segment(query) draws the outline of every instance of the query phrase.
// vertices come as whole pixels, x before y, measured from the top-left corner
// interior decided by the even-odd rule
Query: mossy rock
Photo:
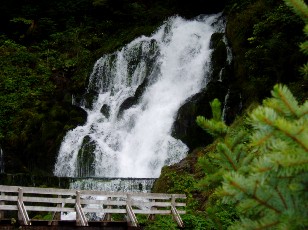
[[[209,48],[211,49],[215,49],[218,45],[219,43],[223,38],[224,34],[222,33],[221,33],[215,32],[217,33],[213,33],[211,36],[210,40],[210,44]]]
[[[84,97],[84,106],[89,109],[92,109],[93,107],[93,103],[96,99],[97,101],[97,93],[93,92],[89,92],[85,94]]]
[[[110,106],[106,104],[104,104],[101,109],[100,112],[107,118],[109,118],[110,114]]]
[[[128,109],[137,104],[145,90],[147,85],[148,85],[148,80],[146,79],[144,79],[143,83],[139,85],[134,95],[134,96],[127,98],[121,105],[119,110],[118,117],[121,117],[126,109]]]
[[[94,166],[95,160],[95,154],[94,152],[96,147],[95,146],[95,142],[88,136],[86,136],[83,141],[82,146],[79,151],[78,153],[77,160],[77,171],[78,175],[75,176],[80,177],[84,177],[95,176],[95,170]]]

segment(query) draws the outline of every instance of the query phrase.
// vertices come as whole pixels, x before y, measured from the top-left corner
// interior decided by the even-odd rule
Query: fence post
[[[88,226],[88,222],[87,221],[84,213],[83,212],[80,201],[80,191],[76,191],[76,202],[75,206],[76,210],[76,219],[77,225],[82,226]]]
[[[58,225],[58,222],[61,218],[61,212],[54,211],[56,212],[53,213],[52,220],[48,222],[48,225]],[[63,204],[59,203],[55,206],[60,208],[62,205]],[[60,195],[58,195],[58,198],[62,198],[62,196]]]
[[[179,227],[184,227],[184,224],[176,208],[175,195],[172,195],[171,198],[171,212],[173,216],[173,218],[177,223]]]
[[[154,221],[155,219],[155,214],[149,214],[147,219],[150,221]],[[152,205],[151,210],[157,210],[157,208],[153,206]],[[152,202],[153,200],[155,203],[155,199],[152,199],[148,200]]]
[[[21,204],[23,201],[23,195],[22,188],[18,188],[18,200]],[[18,214],[18,219],[19,221],[23,221],[22,211],[21,211],[19,207]]]
[[[0,220],[3,219],[4,219],[4,211],[1,211],[0,209]],[[5,205],[5,202],[1,200],[0,201],[0,205]],[[2,192],[1,191],[1,195],[5,196],[4,195],[6,194]]]
[[[111,214],[109,213],[105,213],[103,220],[104,221],[111,221]],[[113,207],[111,205],[106,205],[108,206],[105,208],[110,209]],[[108,196],[107,201],[111,201],[111,197],[109,197]]]
[[[17,201],[18,213],[18,220],[24,224],[25,225],[31,225],[31,223],[26,210],[23,202],[23,192],[22,188],[18,188],[18,197]]]
[[[132,227],[137,227],[138,225],[138,221],[133,211],[131,204],[131,195],[129,194],[127,194],[126,207],[127,216],[128,222]]]

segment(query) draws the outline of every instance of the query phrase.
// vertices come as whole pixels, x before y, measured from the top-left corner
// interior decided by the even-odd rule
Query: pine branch
[[[224,137],[226,134],[228,130],[228,128],[223,121],[216,121],[212,119],[210,120],[206,119],[202,116],[198,116],[196,119],[196,123],[203,129],[215,137]]]
[[[299,15],[304,21],[306,23],[308,23],[308,8],[304,1],[302,0],[284,0],[286,4],[287,5],[291,7],[295,13]]]
[[[308,100],[306,100],[304,104],[300,107],[300,116],[303,117],[307,116],[308,114]],[[308,70],[308,62],[307,64],[307,72]]]
[[[262,138],[257,138],[256,136],[258,135],[254,135],[252,139],[253,139],[254,142],[252,143],[256,146],[261,146],[265,144],[265,142],[266,142],[271,138],[274,136],[274,131],[271,132],[264,136],[263,134]],[[256,141],[257,139],[257,143]]]
[[[275,189],[277,192],[279,197],[283,204],[286,209],[288,209],[287,203],[286,202],[282,194],[279,190],[277,186]]]
[[[260,230],[267,229],[267,230],[278,225],[279,225],[280,222],[278,220],[270,221],[265,221],[265,223],[264,223],[261,221],[253,221],[250,219],[242,219],[240,223],[233,225],[229,228],[227,229],[234,230],[248,230],[246,229],[253,230]]]
[[[294,117],[298,117],[298,114],[299,108],[297,100],[295,99],[293,95],[287,87],[279,84],[275,85],[271,93],[274,98],[278,99],[278,103],[277,105],[285,105],[281,107],[286,114],[287,116],[289,113],[290,112]],[[280,103],[279,103],[281,100],[282,104]],[[267,105],[265,104],[264,104],[265,106]]]
[[[227,135],[231,137],[227,139],[227,142],[230,143],[230,149],[233,150],[235,148],[248,140],[248,133],[246,131],[242,130],[238,131],[235,134],[231,133],[230,135],[230,133]]]
[[[302,140],[300,139],[300,135],[295,134],[290,131],[290,127],[289,123],[285,122],[282,121],[282,119],[280,119],[275,122],[277,123],[272,125],[274,126],[278,129],[284,134],[288,137],[292,139],[296,142],[307,152],[308,152],[308,143],[307,136],[308,135],[304,136],[304,140]],[[300,127],[299,131],[297,132],[300,134],[301,132],[305,132],[306,135],[307,131],[305,128],[306,127]],[[283,124],[284,125],[279,124],[282,122]],[[269,122],[268,124],[270,124]]]
[[[233,151],[236,157],[236,161],[239,163],[242,159],[242,157],[244,157],[243,155],[246,155],[244,154],[242,155],[242,153],[245,151],[243,150],[244,146],[243,145],[239,145],[235,147],[234,151]]]
[[[305,54],[308,55],[308,41],[304,41],[306,42],[301,43],[300,46],[301,51]]]
[[[231,186],[239,190],[247,196],[250,197],[255,200],[260,204],[274,211],[275,213],[280,214],[281,214],[281,211],[277,209],[273,206],[269,204],[268,203],[268,202],[263,200],[257,196],[255,195],[250,195],[245,188],[241,187],[238,183],[233,180],[230,180],[229,183]]]
[[[289,123],[286,120],[281,118],[279,119],[277,115],[274,111],[273,109],[265,107],[266,108],[258,107],[251,115],[252,121],[254,122],[253,124],[256,128],[261,127],[262,124],[268,125],[267,126],[280,131],[286,136],[292,139],[298,143],[305,151],[308,151],[308,143],[305,139],[306,136],[304,136],[304,140],[301,140],[299,136],[295,135],[291,132],[290,131],[290,127],[293,125]],[[264,138],[259,140],[257,144],[259,144],[259,145],[263,143],[270,138],[272,138],[270,137],[276,133],[267,131],[269,132]],[[255,138],[258,135],[254,135]],[[265,127],[262,128],[265,129]]]
[[[222,117],[221,112],[221,103],[216,97],[210,104],[212,110],[212,114],[213,118],[212,119],[216,121],[221,121]]]
[[[259,227],[254,229],[255,230],[259,230],[268,229],[275,226],[279,224],[279,221],[275,221],[271,223],[268,223]]]
[[[236,165],[233,160],[231,156],[230,156],[232,153],[228,147],[224,144],[222,143],[218,143],[217,148],[217,149],[219,152],[220,153],[225,157],[235,172],[236,171],[238,170]]]

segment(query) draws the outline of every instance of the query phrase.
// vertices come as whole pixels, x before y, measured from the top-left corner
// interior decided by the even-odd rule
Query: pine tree
[[[206,175],[199,183],[199,187],[205,187],[214,189],[220,185],[222,180],[222,175],[229,171],[236,171],[244,168],[243,165],[247,164],[246,159],[247,156],[245,148],[245,144],[248,140],[248,135],[247,131],[242,127],[232,128],[227,126],[223,120],[221,112],[221,104],[218,99],[214,99],[210,104],[212,111],[212,119],[206,119],[202,116],[198,116],[196,120],[197,124],[206,131],[216,138],[216,140],[213,145],[214,145],[215,151],[208,154],[202,157],[198,160],[198,164],[203,168]]]
[[[240,220],[230,228],[233,229],[304,229],[308,227],[308,102],[300,106],[286,86],[276,85],[272,92],[272,98],[264,100],[263,105],[255,109],[250,115],[248,121],[252,128],[252,134],[246,131],[244,135],[249,135],[249,144],[242,140],[240,132],[232,132],[232,128],[228,127],[228,131],[219,140],[216,150],[216,165],[220,165],[220,172],[222,180],[222,186],[216,189],[216,195],[221,196],[224,203],[236,205]],[[202,128],[218,130],[221,122],[214,119],[208,120],[198,118],[198,123]],[[207,126],[209,122],[213,126]]]

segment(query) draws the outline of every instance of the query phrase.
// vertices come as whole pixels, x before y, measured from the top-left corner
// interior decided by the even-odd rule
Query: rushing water
[[[141,192],[145,193],[150,192],[152,187],[155,180],[156,179],[142,178],[73,178],[70,184],[70,189],[83,190],[107,191],[122,192]]]
[[[96,62],[89,80],[87,92],[79,105],[86,110],[88,116],[86,124],[68,132],[61,145],[54,172],[58,176],[81,176],[153,178],[158,177],[163,166],[172,164],[177,162],[186,156],[188,149],[185,144],[171,136],[172,126],[179,108],[185,101],[205,87],[208,81],[209,69],[209,61],[211,52],[209,46],[212,33],[222,29],[222,24],[217,22],[218,15],[211,16],[200,16],[193,20],[185,20],[180,17],[172,17],[167,21],[150,37],[143,36],[136,39],[115,53],[103,56]]]

